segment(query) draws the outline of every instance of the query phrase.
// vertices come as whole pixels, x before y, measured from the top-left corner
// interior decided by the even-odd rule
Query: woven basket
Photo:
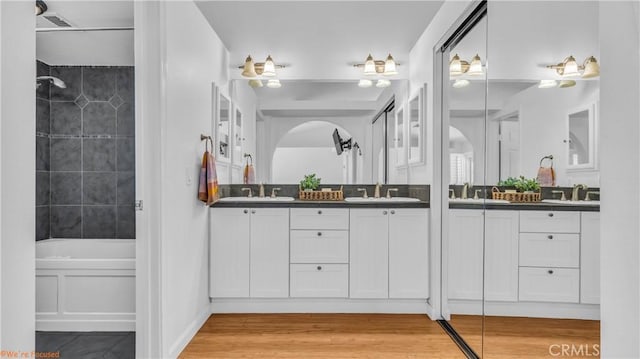
[[[518,192],[502,192],[496,187],[492,187],[492,198],[499,200],[506,200],[511,202],[524,203],[532,203],[541,201],[541,193],[539,192],[528,193]]]
[[[343,187],[341,186],[339,190],[325,191],[305,191],[299,188],[299,200],[320,201],[342,201],[344,198]]]

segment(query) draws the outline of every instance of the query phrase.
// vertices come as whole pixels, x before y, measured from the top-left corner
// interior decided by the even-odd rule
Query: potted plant
[[[519,178],[513,177],[508,177],[507,179],[499,181],[497,186],[505,187],[505,191],[508,192],[516,192],[516,185],[520,180]]]
[[[540,186],[536,178],[528,179],[527,180],[524,176],[520,176],[520,179],[515,184],[516,189],[519,191],[526,193],[531,193],[536,192],[540,190]]]
[[[312,191],[317,190],[320,184],[321,178],[317,178],[315,174],[311,174],[309,175],[305,175],[303,180],[300,183],[300,187],[305,191]]]

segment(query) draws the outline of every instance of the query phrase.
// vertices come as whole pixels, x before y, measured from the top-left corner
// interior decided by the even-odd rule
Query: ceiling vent
[[[42,16],[44,18],[53,24],[58,27],[73,27],[73,26],[70,22],[58,15],[54,13],[48,13]]]

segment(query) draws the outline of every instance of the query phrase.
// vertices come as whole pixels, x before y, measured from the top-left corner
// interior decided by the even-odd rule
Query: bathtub
[[[36,330],[43,331],[135,331],[135,241],[130,239],[49,239],[36,242]]]

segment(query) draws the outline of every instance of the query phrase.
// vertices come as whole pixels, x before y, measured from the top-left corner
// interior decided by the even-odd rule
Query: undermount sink
[[[294,201],[294,197],[281,196],[283,197],[225,197],[218,200],[221,202],[287,202]]]
[[[346,197],[345,200],[346,202],[367,203],[372,203],[405,202],[419,202],[420,200],[416,198],[402,197],[393,197],[389,198],[383,197],[378,198],[370,197],[366,198],[360,197]]]
[[[474,204],[484,204],[482,203],[491,204],[506,204],[510,203],[510,202],[506,200],[486,199],[472,199],[474,198],[461,199],[457,198],[459,199],[449,199],[449,203]]]
[[[601,201],[597,201],[593,200],[587,201],[582,200],[582,201],[559,200],[555,199],[546,199],[541,201],[544,203],[556,204],[565,205],[574,205],[599,206]]]

